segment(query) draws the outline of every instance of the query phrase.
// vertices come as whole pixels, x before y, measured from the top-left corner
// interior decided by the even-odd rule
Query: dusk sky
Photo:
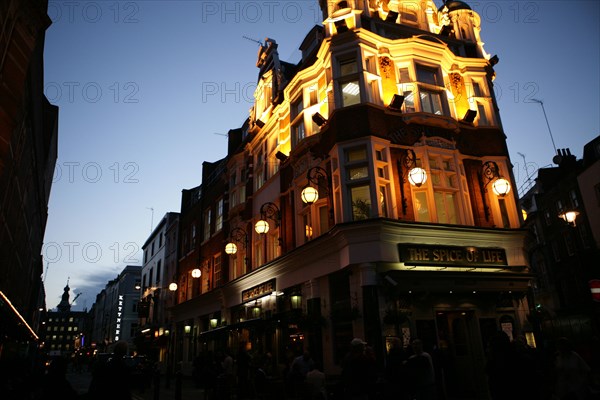
[[[257,78],[256,58],[259,42],[268,37],[277,41],[281,60],[296,63],[301,59],[298,47],[311,26],[322,23],[318,0],[286,1],[49,1],[48,14],[54,23],[46,31],[45,56],[45,93],[50,102],[59,106],[58,157],[50,199],[48,221],[43,249],[47,308],[54,309],[59,302],[68,278],[72,297],[81,292],[72,310],[90,309],[98,293],[128,265],[142,265],[142,247],[150,233],[166,212],[180,212],[181,190],[200,185],[202,161],[215,161],[227,155],[227,130],[240,127],[248,115]],[[494,85],[518,187],[539,168],[552,165],[554,150],[542,107],[531,99],[542,99],[556,148],[568,148],[580,159],[585,144],[600,134],[600,1],[466,1],[481,16],[485,51],[499,57]]]

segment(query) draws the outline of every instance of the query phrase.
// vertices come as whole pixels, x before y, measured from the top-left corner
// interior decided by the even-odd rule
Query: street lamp
[[[248,236],[245,230],[241,228],[234,228],[230,233],[230,237],[231,241],[226,244],[225,249],[226,254],[233,255],[237,253],[238,248],[235,242],[240,243],[246,248],[248,241]]]
[[[417,160],[415,152],[411,149],[407,149],[405,154],[399,163],[399,167],[402,174],[402,183],[409,182],[412,186],[419,187],[425,183],[427,179],[427,172],[422,168],[417,166]],[[404,191],[404,184],[400,185],[402,201],[403,214],[406,215],[407,203]]]
[[[307,172],[307,176],[308,183],[306,187],[302,190],[301,194],[301,198],[304,203],[308,204],[312,204],[319,199],[319,189],[321,189],[328,194],[328,184],[322,185],[323,179],[327,183],[328,176],[326,171],[322,167],[317,166],[310,168]]]
[[[579,212],[575,210],[569,210],[571,211],[566,211],[559,214],[560,219],[561,218],[571,226],[574,227],[576,226],[576,219],[579,214]]]
[[[483,163],[481,172],[479,174],[482,199],[484,206],[484,211],[486,220],[489,220],[489,208],[486,200],[487,186],[492,182],[492,190],[495,195],[499,197],[503,197],[508,194],[511,188],[510,182],[499,173],[499,168],[496,162],[492,161],[488,161]]]
[[[281,219],[281,214],[279,209],[276,204],[271,202],[267,202],[261,206],[260,211],[261,219],[255,223],[255,231],[259,234],[265,234],[269,231],[270,227],[267,219],[272,219],[275,223],[275,227],[278,227]]]

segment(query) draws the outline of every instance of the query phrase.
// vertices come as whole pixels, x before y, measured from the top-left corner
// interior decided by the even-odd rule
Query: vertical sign
[[[121,293],[118,298],[118,302],[117,315],[116,321],[115,338],[115,342],[119,341],[121,326],[121,319],[123,307],[124,297]]]

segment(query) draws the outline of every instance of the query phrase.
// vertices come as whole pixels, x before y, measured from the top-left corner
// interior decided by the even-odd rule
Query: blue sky
[[[277,40],[282,61],[299,62],[299,45],[310,28],[322,22],[317,0],[285,1],[84,1],[49,1],[48,14],[53,22],[46,32],[45,57],[45,94],[52,103],[59,106],[59,154],[51,194],[44,248],[47,307],[56,308],[68,278],[72,293],[82,293],[72,309],[90,308],[101,289],[127,265],[142,265],[141,248],[152,228],[169,211],[179,212],[181,190],[200,185],[202,161],[215,161],[226,155],[226,132],[240,126],[249,113],[258,70],[255,65],[258,43],[268,37]],[[568,147],[578,157],[582,156],[583,145],[600,134],[600,2],[587,1],[466,1],[480,15],[486,52],[499,55],[495,87],[517,184],[526,182],[523,153],[529,172],[551,164],[554,152],[542,108],[530,99],[542,99],[557,149]]]

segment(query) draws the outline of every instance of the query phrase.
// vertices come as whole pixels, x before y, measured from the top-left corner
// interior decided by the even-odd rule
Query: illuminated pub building
[[[340,374],[340,362],[354,337],[363,338],[374,350],[381,364],[393,337],[408,343],[411,338],[420,337],[429,351],[435,347],[447,361],[444,371],[446,394],[461,398],[486,398],[487,386],[484,373],[485,349],[490,336],[501,329],[514,338],[521,334],[533,344],[527,296],[531,277],[524,251],[524,238],[507,145],[493,91],[494,65],[500,60],[483,48],[480,17],[464,2],[450,1],[439,7],[431,1],[367,2],[322,2],[323,24],[310,30],[301,45],[302,59],[295,65],[279,59],[277,41],[267,38],[259,47],[257,65],[259,72],[253,107],[241,128],[229,130],[228,153],[222,160],[203,164],[203,183],[184,194],[181,213],[177,303],[173,308],[173,350],[185,370],[200,351],[230,348],[234,354],[241,345],[255,354],[270,351],[280,365],[295,352],[308,348],[327,374]]]

